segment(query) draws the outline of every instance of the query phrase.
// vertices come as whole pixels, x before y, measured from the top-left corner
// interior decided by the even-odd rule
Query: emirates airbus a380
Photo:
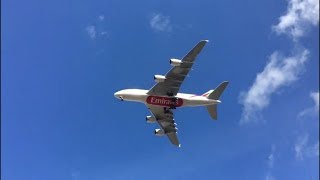
[[[149,123],[154,123],[156,122],[160,125],[161,129],[155,129],[154,133],[158,136],[167,135],[171,143],[180,147],[180,144],[176,135],[177,131],[176,124],[174,120],[173,111],[174,109],[182,107],[205,106],[213,119],[217,119],[217,104],[221,103],[220,96],[228,84],[227,81],[222,82],[217,88],[209,91],[201,95],[178,93],[181,85],[185,78],[187,76],[193,65],[197,56],[208,41],[209,40],[202,40],[184,57],[181,60],[177,59],[170,59],[170,63],[173,67],[167,72],[165,76],[161,75],[155,75],[154,79],[156,83],[150,90],[136,89],[129,89],[121,90],[115,93],[114,96],[122,101],[131,101],[144,103],[150,111],[152,115],[146,117],[146,121]]]

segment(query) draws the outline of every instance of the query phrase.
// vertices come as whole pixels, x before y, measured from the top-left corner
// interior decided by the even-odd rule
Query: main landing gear
[[[173,109],[176,109],[176,105],[178,104],[178,98],[174,97],[173,98],[172,96],[171,101],[173,105],[169,108]]]
[[[169,107],[163,107],[164,113],[170,115],[174,114],[171,112],[173,111],[169,111],[173,108]]]
[[[168,109],[176,109],[176,107],[174,106],[172,106]]]
[[[178,102],[178,98],[176,98],[172,92],[167,92],[167,96],[171,97],[172,106],[168,109],[176,109],[176,105]]]

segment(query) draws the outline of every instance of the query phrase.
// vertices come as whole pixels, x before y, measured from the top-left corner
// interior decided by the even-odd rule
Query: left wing
[[[197,56],[208,41],[209,40],[201,40],[182,60],[182,64],[179,66],[172,67],[166,75],[165,74],[166,79],[164,82],[160,82],[156,83],[149,91],[148,94],[151,95],[162,95],[175,96],[178,92],[182,83],[192,67],[193,64]]]
[[[148,108],[153,115],[156,119],[156,120],[164,131],[171,142],[173,144],[180,147],[180,145],[177,136],[177,130],[176,125],[174,121],[174,116],[172,110],[166,107],[163,107],[151,105],[147,105]]]

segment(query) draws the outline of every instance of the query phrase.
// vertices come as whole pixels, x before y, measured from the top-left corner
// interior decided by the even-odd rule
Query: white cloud
[[[271,95],[282,87],[290,84],[296,80],[304,67],[304,63],[307,59],[309,53],[306,49],[291,57],[280,57],[278,53],[276,52],[271,55],[270,60],[263,71],[258,74],[252,86],[250,87],[248,92],[242,92],[240,95],[240,103],[244,105],[240,123],[240,124],[257,121],[260,115],[260,111],[269,105]],[[288,0],[289,3],[286,14],[279,18],[279,23],[271,28],[279,34],[285,34],[291,36],[294,41],[303,36],[310,26],[317,26],[319,23],[319,0]],[[316,104],[314,108],[309,108],[303,111],[298,114],[299,117],[309,114],[314,114],[314,112],[319,112],[319,91],[318,94],[312,94],[311,96],[314,100]]]
[[[92,40],[97,39],[100,37],[107,37],[107,39],[110,35],[109,31],[106,30],[106,25],[104,21],[105,20],[105,16],[102,14],[98,16],[92,24],[94,24],[95,25],[90,25],[85,28],[85,30],[88,34],[89,36]]]
[[[319,114],[319,91],[317,92],[312,92],[311,91],[310,96],[314,102],[314,106],[306,109],[302,111],[298,114],[298,117],[309,116],[315,115]]]
[[[153,30],[161,32],[170,32],[172,30],[172,26],[170,21],[170,17],[169,16],[165,16],[159,13],[157,14],[153,14],[151,19],[150,21],[150,25]]]
[[[265,180],[275,180],[275,179],[272,175],[268,174],[265,178]]]
[[[109,33],[107,31],[103,31],[101,27],[100,29],[93,25],[89,25],[91,26],[87,26],[85,30],[86,30],[88,34],[91,39],[97,39],[99,37],[106,36],[104,37],[109,37]]]
[[[96,37],[97,32],[96,31],[96,27],[92,25],[89,26],[88,27],[87,25],[86,30],[88,34],[91,39],[95,39]]]
[[[299,137],[295,145],[294,150],[295,148],[296,158],[299,159],[303,159],[303,152],[307,143],[308,139],[308,136],[307,135]]]
[[[71,172],[71,178],[72,180],[76,180],[80,179],[80,172],[76,170],[75,170]]]
[[[317,92],[312,92],[310,95],[313,100],[315,104],[314,108],[318,111],[319,111],[319,91]]]
[[[273,145],[271,147],[271,152],[268,157],[267,164],[268,162],[268,171],[269,171],[265,178],[265,180],[275,180],[275,178],[271,175],[271,171],[274,166],[275,160],[275,155],[276,147],[277,146]]]
[[[275,152],[275,148],[276,149],[275,145],[272,145],[271,150],[271,152],[269,156],[268,157],[268,166],[269,168],[273,168],[274,167],[275,155],[274,156]]]
[[[304,68],[304,63],[306,62],[309,52],[305,49],[298,52],[294,55],[290,57],[285,57],[281,56],[278,52],[274,52],[270,57],[269,62],[261,73],[257,74],[256,78],[253,84],[247,92],[242,92],[240,95],[240,103],[244,105],[241,119],[240,124],[248,123],[257,121],[260,111],[269,105],[271,95],[282,87],[289,85],[296,80],[297,80],[299,75]]]
[[[109,36],[109,33],[107,31],[103,31],[99,34],[102,36]]]
[[[318,142],[314,144],[311,148],[311,152],[310,150],[311,155],[318,156],[319,156],[319,140]]]
[[[309,135],[307,134],[299,136],[295,144],[294,148],[296,156],[297,159],[302,160],[306,157],[312,157],[319,156],[319,141],[317,142],[313,145],[308,145],[309,137]]]
[[[103,15],[101,15],[97,18],[101,21],[103,21],[105,18],[105,16]]]
[[[280,34],[284,33],[289,35],[295,40],[300,37],[304,35],[306,30],[307,30],[308,26],[312,25],[316,26],[319,22],[319,0],[289,0],[289,4],[288,6],[287,13],[279,18],[279,22],[277,25],[273,26],[273,30],[274,30],[279,34]]]

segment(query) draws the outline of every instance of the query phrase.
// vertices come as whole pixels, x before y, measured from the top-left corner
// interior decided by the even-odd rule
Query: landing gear
[[[163,110],[164,108],[164,113],[168,115],[173,115],[173,112],[170,110],[175,109],[177,108],[175,107],[164,107]]]
[[[167,96],[171,97],[171,102],[172,106],[170,106],[170,109],[176,109],[176,105],[178,102],[178,98],[176,98],[172,92],[167,92]]]
[[[169,108],[173,109],[176,109],[176,105],[178,104],[178,98],[174,97],[173,98],[172,96],[171,101],[173,105]]]
[[[169,96],[173,96],[174,94],[171,92],[167,92],[168,97]]]
[[[172,112],[169,110],[170,108],[169,109],[166,107],[164,107],[164,113],[166,114],[170,114]]]

